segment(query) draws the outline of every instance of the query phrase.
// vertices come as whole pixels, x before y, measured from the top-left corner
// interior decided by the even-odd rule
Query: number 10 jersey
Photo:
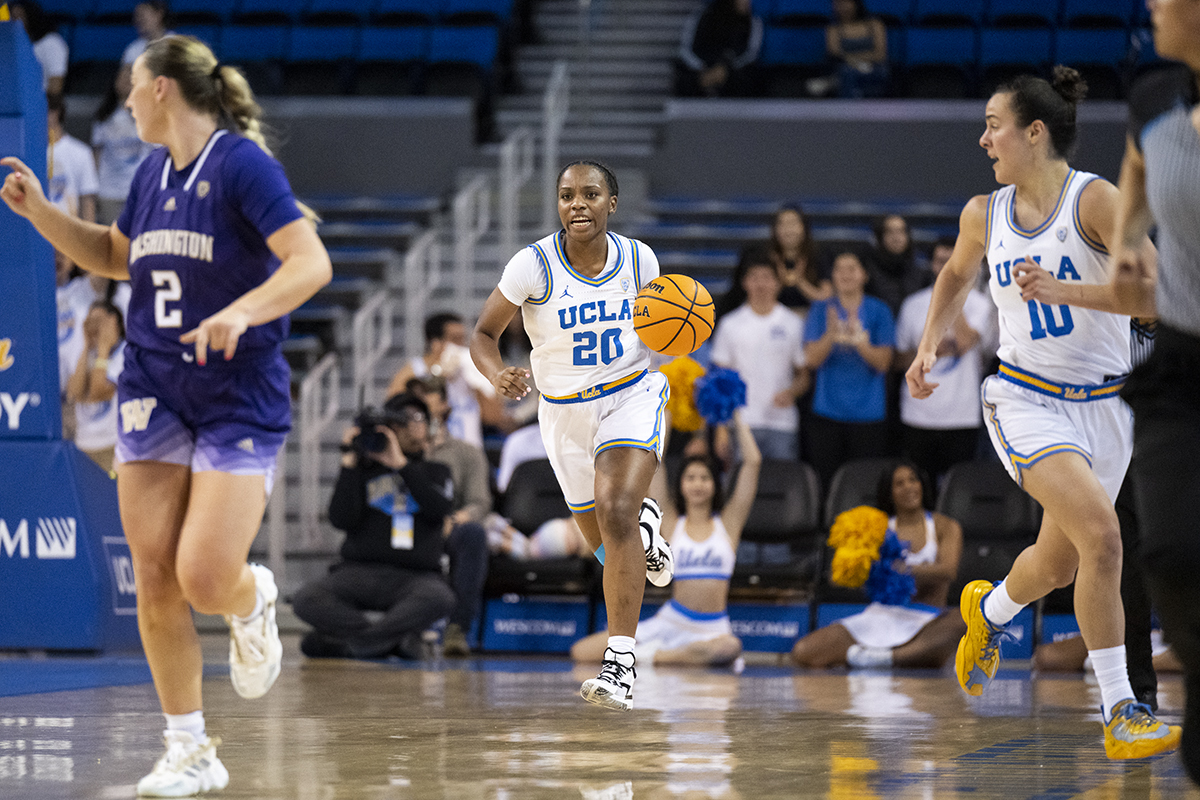
[[[1086,233],[1079,214],[1079,196],[1087,185],[1099,176],[1070,169],[1054,210],[1046,220],[1032,230],[1020,228],[1015,219],[1015,185],[1006,186],[990,194],[987,213],[986,256],[990,271],[989,288],[999,312],[1000,342],[998,355],[1005,363],[1046,378],[1067,384],[1097,384],[1130,372],[1130,317],[1066,305],[1053,305],[1021,299],[1021,290],[1015,279],[1015,265],[1026,259],[1036,262],[1063,283],[1102,284],[1108,282],[1109,255],[1105,245]]]

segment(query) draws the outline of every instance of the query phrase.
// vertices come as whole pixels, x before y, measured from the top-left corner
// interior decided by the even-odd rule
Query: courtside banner
[[[53,250],[25,219],[0,206],[0,440],[52,440],[61,438],[57,343],[57,319]],[[14,22],[0,22],[0,157],[15,156],[31,167],[45,186],[47,145],[46,102],[42,91],[41,70],[22,26]],[[0,168],[0,179],[10,171]]]

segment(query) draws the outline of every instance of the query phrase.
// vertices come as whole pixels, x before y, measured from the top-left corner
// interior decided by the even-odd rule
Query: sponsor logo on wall
[[[73,517],[41,517],[36,520],[34,528],[34,545],[33,552],[37,559],[48,560],[70,560],[76,557],[76,542],[77,520]],[[0,554],[8,557],[28,559],[30,555],[29,532],[29,521],[23,518],[12,527],[7,521],[0,518]]]
[[[40,394],[24,392],[14,395],[7,392],[0,392],[0,420],[4,421],[10,431],[19,429],[21,416],[24,410],[29,407],[36,407],[40,405]]]

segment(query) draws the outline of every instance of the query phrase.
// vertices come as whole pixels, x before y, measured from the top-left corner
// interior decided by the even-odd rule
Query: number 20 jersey
[[[594,278],[588,278],[575,271],[565,255],[565,234],[561,230],[519,251],[506,266],[498,288],[511,303],[522,307],[523,323],[532,343],[531,366],[538,390],[546,397],[564,397],[629,376],[650,366],[650,351],[636,335],[632,314],[637,292],[660,273],[657,258],[646,244],[612,233],[607,233],[608,251],[604,269]]]
[[[998,354],[1003,362],[1055,381],[1074,384],[1096,384],[1130,372],[1130,317],[1065,305],[1053,305],[1023,300],[1013,272],[1015,265],[1025,259],[1034,261],[1063,283],[1106,284],[1109,258],[1107,248],[1084,231],[1079,215],[1079,197],[1085,187],[1099,176],[1070,169],[1054,210],[1042,224],[1030,230],[1020,228],[1015,221],[1015,185],[1006,186],[990,194],[987,213],[986,256],[990,271],[989,284],[991,295],[999,311],[1000,342]]]

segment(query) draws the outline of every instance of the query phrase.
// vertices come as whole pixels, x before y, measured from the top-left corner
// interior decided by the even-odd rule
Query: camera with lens
[[[351,441],[350,446],[352,450],[360,456],[371,457],[383,453],[388,448],[388,440],[385,434],[377,429],[378,426],[391,426],[403,422],[393,413],[368,406],[359,411],[355,417],[353,423],[360,431]]]

